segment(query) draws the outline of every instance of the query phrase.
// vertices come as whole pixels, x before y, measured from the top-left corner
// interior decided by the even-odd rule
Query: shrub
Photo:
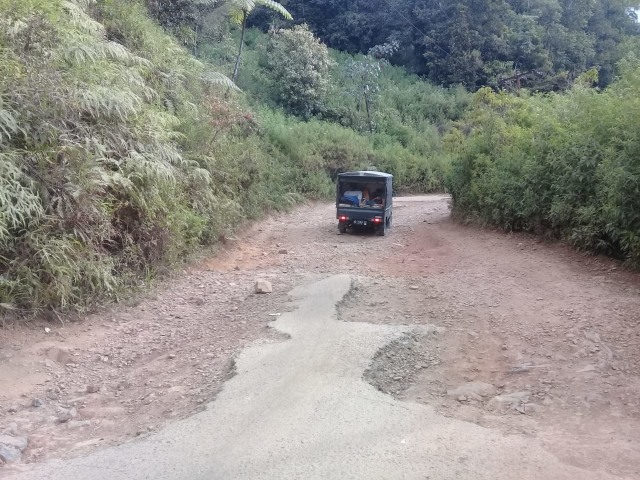
[[[592,252],[603,252],[624,259],[636,265],[640,264],[640,145],[635,126],[640,119],[640,65],[634,60],[622,65],[623,76],[603,92],[597,91],[579,82],[568,93],[516,97],[480,90],[475,96],[473,109],[467,117],[447,139],[447,143],[455,158],[447,183],[453,195],[454,212],[463,217],[497,225],[508,230],[525,230],[553,235],[567,239],[577,247]]]

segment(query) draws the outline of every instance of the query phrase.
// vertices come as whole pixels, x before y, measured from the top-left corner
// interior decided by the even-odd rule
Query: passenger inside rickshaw
[[[384,208],[385,185],[381,183],[353,183],[346,183],[341,186],[340,206],[350,207],[371,208]]]

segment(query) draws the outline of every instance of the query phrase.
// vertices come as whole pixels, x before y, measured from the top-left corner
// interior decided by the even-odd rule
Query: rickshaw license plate
[[[354,225],[367,225],[367,221],[365,220],[355,220],[353,221]]]

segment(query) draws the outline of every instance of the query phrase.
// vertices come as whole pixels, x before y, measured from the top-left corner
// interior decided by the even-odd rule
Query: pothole
[[[410,387],[415,384],[420,373],[427,369],[440,365],[440,357],[435,338],[438,332],[437,328],[433,326],[410,332],[388,344],[376,352],[370,365],[363,375],[365,380],[382,392],[396,396],[400,395]]]

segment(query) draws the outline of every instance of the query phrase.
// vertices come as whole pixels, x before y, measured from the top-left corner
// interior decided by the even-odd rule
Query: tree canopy
[[[638,2],[634,0],[589,0],[578,2],[571,0],[457,0],[446,2],[439,0],[306,0],[302,2],[283,0],[283,4],[290,10],[296,21],[308,23],[311,28],[328,46],[352,53],[366,53],[373,47],[393,41],[399,42],[401,47],[391,59],[392,63],[403,66],[440,84],[450,85],[460,83],[473,90],[484,85],[512,88],[527,86],[541,90],[557,90],[566,88],[581,73],[593,67],[599,68],[601,86],[611,82],[616,62],[622,57],[622,46],[626,39],[640,33],[635,11]],[[264,26],[272,20],[263,14],[254,18],[255,23]]]

